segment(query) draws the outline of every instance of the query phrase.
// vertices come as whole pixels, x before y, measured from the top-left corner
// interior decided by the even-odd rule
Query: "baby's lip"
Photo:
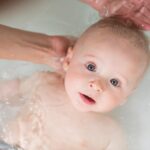
[[[79,94],[80,96],[83,101],[87,104],[91,105],[96,103],[96,101],[92,98],[84,94],[80,93]]]

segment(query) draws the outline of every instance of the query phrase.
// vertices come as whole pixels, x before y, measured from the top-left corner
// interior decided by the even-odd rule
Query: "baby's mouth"
[[[96,101],[90,97],[81,93],[79,93],[81,98],[86,104],[90,104],[91,105],[96,103]]]

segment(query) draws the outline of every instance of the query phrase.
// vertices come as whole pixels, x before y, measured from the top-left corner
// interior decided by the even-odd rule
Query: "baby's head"
[[[143,33],[136,28],[131,22],[127,21],[120,20],[116,17],[112,17],[101,20],[87,29],[81,36],[78,40],[73,48],[69,48],[69,51],[64,61],[63,66],[66,71],[65,80],[65,85],[66,91],[69,97],[73,104],[77,109],[81,111],[108,112],[124,103],[127,99],[127,98],[133,91],[137,86],[139,82],[143,76],[149,64],[149,53],[148,42]]]

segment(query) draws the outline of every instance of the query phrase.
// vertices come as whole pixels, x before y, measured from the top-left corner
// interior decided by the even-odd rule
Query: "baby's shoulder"
[[[126,150],[126,141],[125,134],[122,127],[121,127],[120,123],[111,117],[106,115],[100,115],[100,117],[96,117],[95,120],[96,125],[97,123],[97,128],[95,133],[97,136],[97,138],[102,138],[103,136],[103,140],[105,140],[106,145],[105,149],[112,150],[120,150],[120,149],[122,150]]]
[[[123,131],[120,126],[120,125],[117,121],[113,119],[109,116],[101,114],[90,114],[85,121],[88,121],[84,123],[84,127],[82,130],[86,129],[87,128],[86,134],[86,138],[88,138],[88,143],[90,143],[93,139],[94,141],[94,142],[90,144],[94,144],[97,148],[101,149],[110,150],[126,150],[126,146],[125,139]],[[91,137],[91,135],[94,135],[94,137]]]
[[[53,84],[53,85],[60,81],[62,77],[57,73],[55,73],[47,71],[41,71],[43,72],[38,72],[34,73],[29,77],[27,77],[23,79],[22,78],[21,86],[23,90],[27,89],[25,90],[34,89],[36,87],[43,85]]]
[[[42,72],[37,72],[32,74],[30,78],[34,79],[32,78],[36,79],[47,80],[57,80],[61,77],[60,74],[59,74],[55,72],[45,71],[40,71]]]
[[[26,78],[24,81],[33,82],[31,83],[45,82],[43,81],[50,82],[55,82],[60,79],[61,79],[61,77],[58,73],[47,71],[40,71],[42,72],[37,72],[32,74],[31,76]]]

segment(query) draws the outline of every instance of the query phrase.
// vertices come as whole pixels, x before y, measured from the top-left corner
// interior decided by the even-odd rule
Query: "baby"
[[[70,47],[66,56],[64,59],[63,64],[64,73],[54,72],[41,72],[33,74],[31,77],[9,81],[2,81],[0,85],[0,99],[1,103],[8,103],[11,107],[16,106],[19,108],[15,117],[6,121],[2,128],[0,137],[4,141],[10,144],[19,146],[25,150],[109,150],[125,150],[126,148],[121,130],[117,124],[111,119],[102,114],[104,112],[108,112],[121,105],[126,102],[128,96],[134,91],[149,65],[149,57],[148,44],[142,32],[138,31],[138,29],[128,22],[116,19],[115,17],[112,17],[101,20],[90,27],[82,34],[73,47]]]

